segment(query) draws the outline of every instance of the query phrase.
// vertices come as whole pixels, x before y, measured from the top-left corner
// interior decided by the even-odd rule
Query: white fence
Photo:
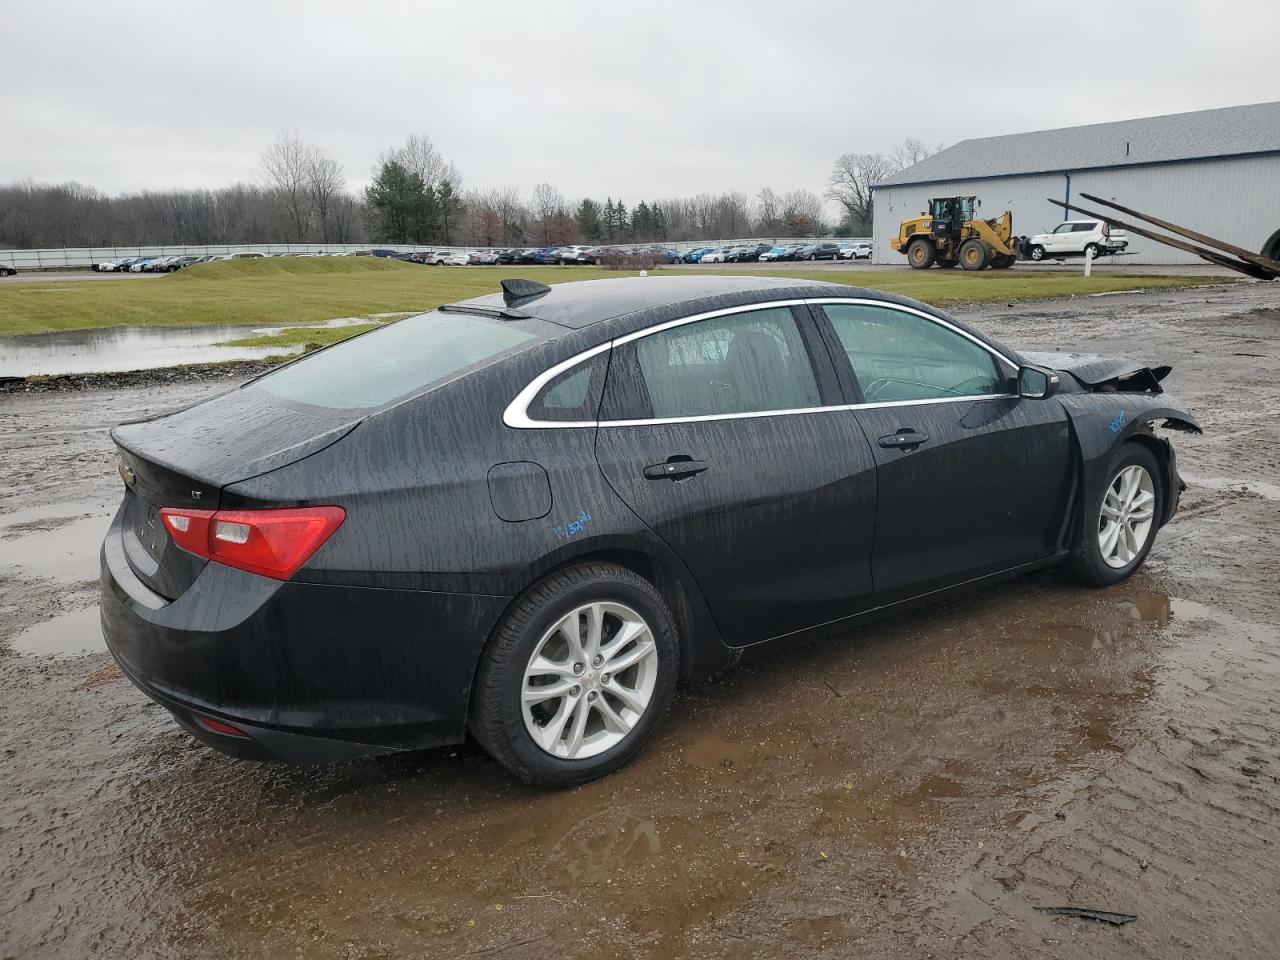
[[[274,255],[323,254],[353,253],[373,248],[408,253],[422,250],[464,252],[492,248],[476,247],[368,243],[362,244],[279,243],[275,244],[210,245],[174,245],[0,250],[0,262],[19,270],[83,268],[106,261],[133,257],[158,256],[208,256],[250,252]],[[746,238],[612,245],[621,247],[644,246],[658,246],[683,252],[701,247],[752,246],[758,244],[782,245],[825,242],[851,243],[867,241],[871,238],[843,238],[827,237],[783,238]],[[598,245],[605,249],[611,245]]]

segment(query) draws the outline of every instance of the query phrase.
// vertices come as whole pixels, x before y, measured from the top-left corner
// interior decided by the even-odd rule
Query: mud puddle
[[[64,658],[75,657],[106,650],[100,623],[98,607],[94,606],[63,614],[43,622],[16,635],[8,641],[11,650],[16,653],[41,657]]]
[[[98,550],[109,526],[114,504],[81,502],[38,507],[3,515],[0,519],[0,573],[53,580],[69,584],[95,582],[98,577]]]

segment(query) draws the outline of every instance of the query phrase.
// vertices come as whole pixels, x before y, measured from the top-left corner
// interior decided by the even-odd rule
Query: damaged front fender
[[[1112,393],[1162,393],[1161,383],[1171,371],[1170,365],[1151,366],[1124,358],[1109,358],[1086,354],[1051,352],[1034,352],[1021,355],[1030,363],[1052,369],[1069,376],[1075,384],[1086,391]]]

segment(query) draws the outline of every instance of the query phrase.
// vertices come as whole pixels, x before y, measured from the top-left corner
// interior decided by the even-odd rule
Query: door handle
[[[893,434],[879,438],[879,445],[883,448],[896,448],[910,450],[916,448],[929,440],[928,435],[909,428],[903,428]]]
[[[672,457],[665,462],[646,466],[643,470],[643,476],[647,479],[655,480],[660,479],[679,480],[691,477],[708,469],[709,465],[707,462],[685,458],[678,458]]]

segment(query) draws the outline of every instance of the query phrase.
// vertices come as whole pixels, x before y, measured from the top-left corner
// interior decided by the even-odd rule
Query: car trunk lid
[[[134,572],[152,590],[170,600],[187,590],[208,561],[174,545],[158,514],[165,507],[217,510],[223,487],[292,464],[337,442],[357,425],[366,413],[306,407],[276,398],[264,391],[239,389],[214,399],[167,415],[118,426],[111,432],[118,449],[119,469],[126,486],[121,526],[125,556]]]

